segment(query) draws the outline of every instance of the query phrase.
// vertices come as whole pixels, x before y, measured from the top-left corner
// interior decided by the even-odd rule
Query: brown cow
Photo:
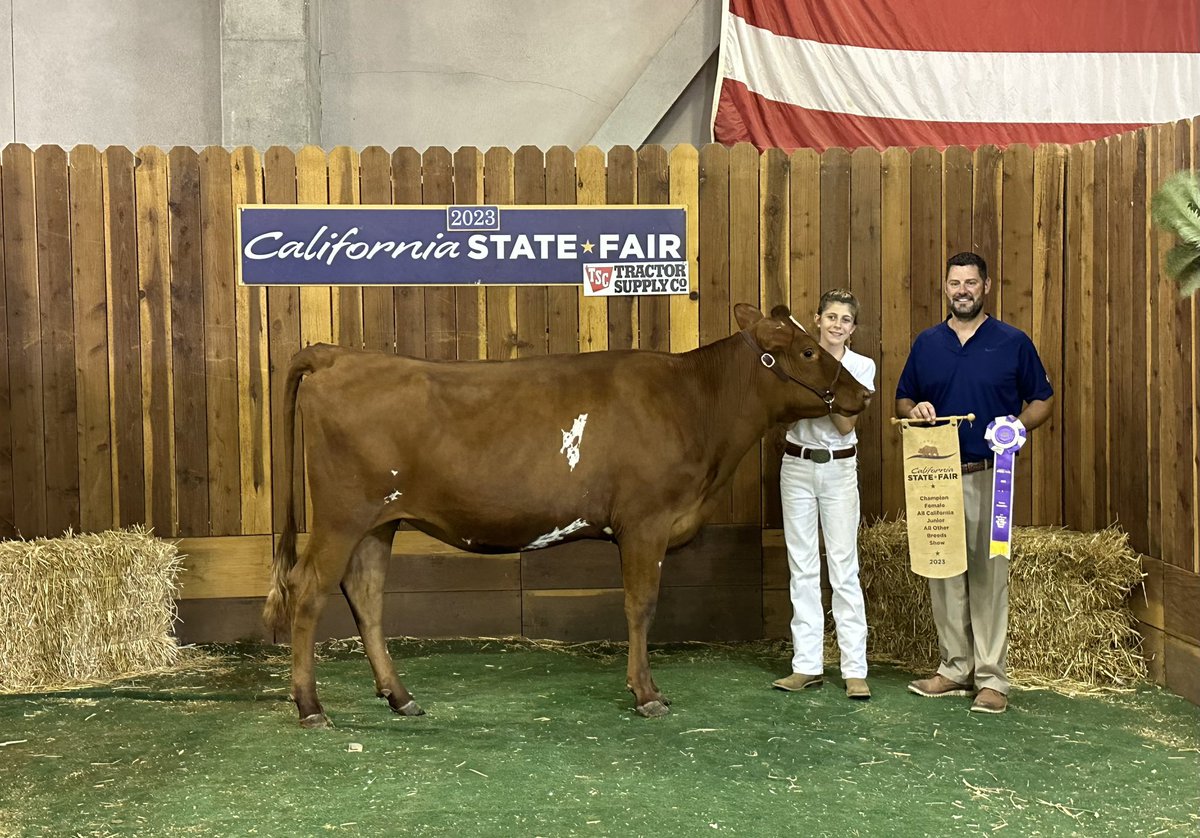
[[[582,538],[614,540],[620,549],[629,640],[627,682],[641,716],[665,715],[668,703],[651,678],[646,640],[656,606],[664,553],[692,539],[742,458],[772,424],[835,412],[852,415],[864,409],[870,395],[780,306],[766,319],[757,308],[743,304],[734,309],[742,332],[688,353],[617,351],[496,361],[428,361],[321,345],[303,349],[293,359],[287,376],[282,494],[290,500],[264,616],[274,628],[292,628],[292,692],[303,726],[320,728],[329,722],[315,692],[314,630],[328,587],[339,580],[357,622],[379,694],[400,715],[423,713],[397,675],[382,633],[382,585],[395,531],[401,520],[455,547],[476,552],[514,552]],[[312,505],[309,545],[297,563],[292,475],[294,415],[300,404]]]

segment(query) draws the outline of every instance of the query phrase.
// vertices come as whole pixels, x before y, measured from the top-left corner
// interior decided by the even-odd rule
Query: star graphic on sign
[[[592,253],[595,245],[590,240],[583,243],[582,248],[585,253]]]

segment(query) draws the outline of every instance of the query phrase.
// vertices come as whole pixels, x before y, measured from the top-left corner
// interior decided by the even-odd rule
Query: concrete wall
[[[602,125],[615,142],[639,145],[655,132],[654,142],[706,142],[715,63],[696,73],[714,45],[721,0],[440,0],[436,5],[408,0],[13,0],[0,0],[0,142],[110,145],[288,145],[458,146],[585,145]],[[635,90],[642,116],[613,126],[605,122]],[[678,78],[660,72],[664,64],[685,73]],[[657,115],[647,124],[647,106]]]

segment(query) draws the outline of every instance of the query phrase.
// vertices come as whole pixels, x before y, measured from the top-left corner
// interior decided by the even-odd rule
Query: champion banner
[[[910,564],[913,573],[930,578],[946,578],[966,572],[967,563],[958,427],[957,420],[935,426],[912,425],[906,419],[900,423],[903,444],[904,472]]]
[[[1149,4],[1120,0],[1011,0],[1001,3],[972,0],[908,0],[899,4],[864,0],[727,0],[721,49],[722,76],[714,116],[714,138],[721,143],[751,142],[760,148],[905,147],[1060,142],[1073,143],[1200,114],[1200,1],[1158,0]]]

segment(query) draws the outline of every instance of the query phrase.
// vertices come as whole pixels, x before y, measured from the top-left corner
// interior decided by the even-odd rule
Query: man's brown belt
[[[823,448],[811,448],[799,446],[787,441],[785,445],[785,453],[790,456],[811,460],[818,463],[826,463],[834,459],[844,459],[856,455],[856,447],[852,446],[847,448],[834,450]]]
[[[991,467],[993,462],[985,460],[983,461],[979,461],[962,463],[961,470],[961,474],[968,474],[982,471]]]

